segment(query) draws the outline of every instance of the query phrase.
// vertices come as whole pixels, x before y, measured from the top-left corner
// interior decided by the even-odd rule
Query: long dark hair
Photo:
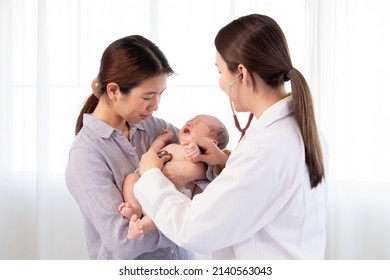
[[[277,23],[271,18],[267,16],[258,14],[253,14],[236,19],[221,29],[215,39],[215,45],[217,50],[227,64],[229,71],[235,73],[239,64],[243,65],[247,68],[252,80],[254,89],[257,87],[255,78],[255,74],[262,78],[266,84],[272,87],[276,87],[281,85],[286,81],[290,80],[291,84],[294,112],[305,146],[305,158],[309,171],[311,186],[313,189],[324,179],[325,175],[322,150],[316,123],[313,102],[309,87],[303,75],[296,69],[292,65],[287,42],[283,32]]]
[[[83,113],[92,113],[96,107],[99,101],[99,96],[106,94],[106,87],[110,82],[114,82],[118,84],[122,93],[127,94],[135,87],[145,80],[161,74],[166,74],[171,75],[173,72],[165,56],[159,48],[151,41],[139,35],[132,35],[117,40],[110,44],[103,53],[100,64],[100,69],[97,78],[96,92],[91,94],[86,101],[78,117],[75,130],[76,136],[83,126]]]

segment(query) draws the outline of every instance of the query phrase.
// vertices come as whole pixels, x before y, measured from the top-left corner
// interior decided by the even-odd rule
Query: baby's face
[[[196,116],[194,119],[187,121],[187,122],[182,128],[179,133],[180,141],[182,142],[187,139],[191,137],[209,137],[211,130],[211,128],[215,125],[213,119],[207,116],[203,115],[198,115],[200,116]]]

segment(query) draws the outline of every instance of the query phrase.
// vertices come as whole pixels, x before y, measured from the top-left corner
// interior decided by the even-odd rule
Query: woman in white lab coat
[[[248,112],[256,118],[246,133],[237,123],[243,137],[229,156],[206,139],[192,139],[206,151],[196,159],[223,169],[202,194],[196,196],[191,200],[179,193],[161,171],[166,158],[160,159],[152,149],[143,156],[140,163],[141,179],[135,184],[135,193],[141,204],[145,213],[153,219],[159,229],[171,240],[184,248],[201,253],[212,253],[213,259],[323,259],[325,255],[326,232],[325,227],[325,201],[326,197],[325,174],[326,159],[317,128],[310,90],[302,74],[293,67],[283,32],[274,20],[264,15],[253,14],[235,20],[220,30],[215,39],[217,68],[220,73],[219,85],[226,92],[234,109],[240,112]],[[287,80],[291,82],[291,93],[287,93],[284,85]]]

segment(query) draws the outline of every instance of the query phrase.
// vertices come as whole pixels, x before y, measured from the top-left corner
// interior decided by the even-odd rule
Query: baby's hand
[[[158,137],[165,142],[165,143],[169,141],[173,136],[174,135],[173,131],[168,129],[162,128],[163,133]]]
[[[190,143],[184,146],[184,149],[186,154],[186,158],[190,159],[193,162],[198,162],[199,160],[200,150],[198,146],[194,142],[190,142]]]
[[[162,128],[163,133],[156,138],[151,145],[151,147],[149,147],[155,151],[159,151],[170,141],[174,134],[173,131],[168,129]]]

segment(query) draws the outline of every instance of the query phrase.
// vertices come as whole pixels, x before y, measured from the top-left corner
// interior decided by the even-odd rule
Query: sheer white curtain
[[[390,4],[383,0],[366,1],[362,0],[355,1],[349,0],[315,1],[318,9],[316,43],[316,57],[317,63],[315,71],[316,82],[315,86],[318,92],[317,103],[320,125],[328,138],[330,150],[331,184],[329,199],[330,210],[329,219],[328,258],[361,259],[390,259],[390,175],[389,171],[390,147],[390,131],[389,127],[390,115],[388,108],[390,101],[390,93],[388,81],[390,60],[389,17]]]
[[[234,18],[251,13],[267,14],[276,19],[286,33],[295,67],[305,74],[313,90],[319,124],[328,140],[330,153],[329,234],[327,257],[333,259],[390,259],[390,208],[387,201],[390,197],[390,178],[387,165],[390,158],[390,135],[387,123],[390,117],[386,107],[390,100],[387,78],[390,61],[388,31],[390,20],[386,13],[389,7],[386,0],[302,0],[288,1],[247,0],[215,1],[151,0],[147,1],[117,0],[0,0],[0,130],[2,134],[0,141],[0,259],[87,259],[79,210],[65,187],[64,173],[69,147],[74,137],[73,128],[81,105],[90,92],[89,83],[97,73],[101,54],[109,43],[126,35],[138,33],[155,41],[166,55],[177,74],[169,79],[169,86],[162,99],[157,115],[181,127],[186,119],[203,112],[217,115],[228,125],[232,138],[229,148],[234,148],[239,136],[233,125],[226,96],[218,89],[218,76],[215,68],[213,39],[218,29]]]

